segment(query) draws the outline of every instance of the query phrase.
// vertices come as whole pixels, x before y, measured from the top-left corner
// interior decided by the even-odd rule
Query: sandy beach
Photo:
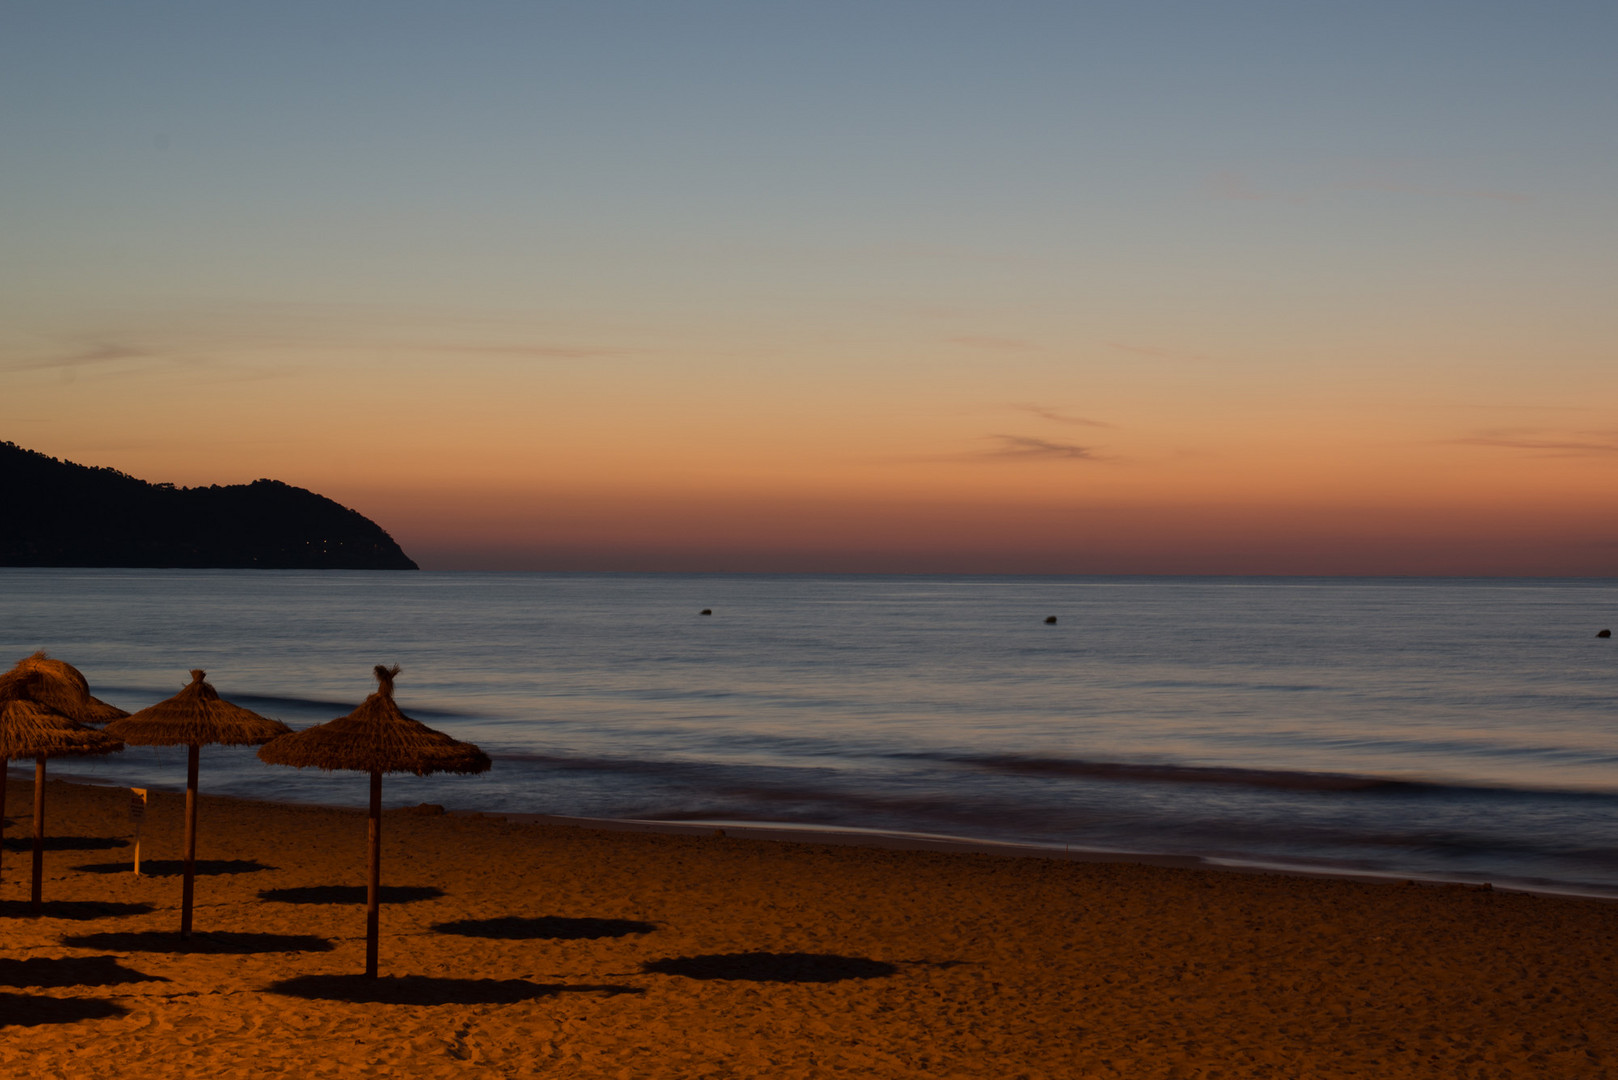
[[[182,795],[155,792],[143,831],[144,876],[129,874],[127,790],[50,782],[44,916],[29,916],[27,843],[32,784],[12,778],[0,903],[0,1072],[15,1077],[521,1076],[612,1077],[1604,1077],[1618,1073],[1618,904],[1467,887],[1319,879],[1125,863],[1100,863],[600,830],[401,810],[385,814],[381,980],[364,980],[364,812],[202,797],[195,937],[188,949],[177,940]]]

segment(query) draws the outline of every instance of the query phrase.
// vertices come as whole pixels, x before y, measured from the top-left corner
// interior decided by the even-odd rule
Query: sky
[[[77,3],[0,3],[0,438],[67,459],[185,486],[275,478],[323,493],[376,519],[427,569],[1242,574],[1615,575],[1618,562],[1618,6],[1609,2],[857,2]]]

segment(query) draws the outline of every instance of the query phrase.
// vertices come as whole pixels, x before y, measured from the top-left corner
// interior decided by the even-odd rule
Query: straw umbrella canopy
[[[438,772],[474,774],[489,770],[491,760],[477,747],[434,730],[403,714],[393,699],[393,681],[401,668],[378,665],[374,670],[380,688],[346,716],[280,738],[261,747],[257,755],[267,763],[370,773],[368,909],[367,916],[367,976],[376,977],[378,964],[381,810],[382,774],[391,773],[428,774]]]
[[[31,698],[82,724],[97,725],[128,716],[127,712],[91,695],[87,680],[76,667],[39,651],[18,662],[8,675],[28,681]]]
[[[7,768],[12,757],[36,757],[32,900],[36,913],[41,905],[45,760],[51,756],[111,753],[122,749],[121,742],[99,738],[98,733],[81,725],[107,721],[128,714],[91,696],[86,678],[77,668],[39,651],[21,660],[0,676],[0,707],[16,705],[0,723],[17,735],[15,739],[0,734],[0,741],[10,752],[0,752],[0,832],[3,832],[3,812]]]
[[[123,744],[115,738],[80,724],[50,706],[28,698],[29,679],[0,678],[0,834],[3,834],[3,814],[7,768],[12,757],[35,757],[31,902],[35,914],[42,908],[42,890],[44,817],[44,796],[47,758],[54,756],[97,755],[123,750]]]
[[[176,695],[107,725],[106,733],[133,745],[169,746],[184,745],[188,747],[184,869],[181,923],[181,939],[190,938],[193,918],[198,772],[201,745],[259,745],[291,732],[282,722],[259,715],[221,698],[200,669],[191,670],[192,682]]]
[[[0,857],[3,857],[3,844],[6,821],[5,810],[9,763],[11,758],[25,756],[51,729],[72,723],[67,717],[46,706],[28,700],[17,693],[23,684],[8,673],[0,678]]]

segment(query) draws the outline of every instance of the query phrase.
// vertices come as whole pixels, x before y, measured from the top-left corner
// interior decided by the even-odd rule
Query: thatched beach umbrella
[[[222,699],[205,678],[205,671],[192,669],[192,682],[172,697],[107,725],[106,733],[133,745],[188,746],[187,783],[181,925],[181,939],[190,938],[193,912],[198,774],[201,745],[259,745],[291,732],[282,722],[259,715]]]
[[[17,683],[11,680],[0,681],[0,856],[3,856],[3,843],[6,818],[4,813],[10,759],[27,755],[33,745],[40,740],[41,733],[53,727],[71,723],[68,718],[48,707],[25,699],[15,694]]]
[[[401,668],[378,665],[374,670],[380,687],[349,715],[280,738],[260,748],[258,756],[268,763],[333,770],[350,770],[370,773],[368,910],[367,919],[367,976],[376,977],[379,925],[380,855],[382,774],[387,773],[413,773],[420,776],[436,772],[475,774],[490,769],[490,760],[479,748],[434,730],[405,715],[393,700],[393,680]]]
[[[18,662],[8,674],[28,681],[30,699],[50,706],[58,712],[79,723],[97,725],[128,716],[127,712],[91,695],[87,680],[76,667],[39,651]]]
[[[120,742],[100,738],[97,732],[81,726],[127,715],[124,711],[91,696],[86,678],[76,667],[36,651],[0,675],[0,709],[8,709],[0,719],[0,749],[10,750],[0,754],[0,832],[2,832],[6,774],[11,757],[36,757],[36,780],[34,814],[33,901],[36,912],[41,904],[43,833],[43,789],[46,757],[68,754],[104,754],[123,749]]]
[[[27,687],[26,681],[0,680],[0,808],[4,803],[6,770],[10,759],[16,757],[34,757],[36,762],[33,807],[33,837],[31,901],[34,912],[38,913],[42,904],[44,797],[47,758],[55,756],[104,754],[122,750],[124,745],[115,738],[75,722],[49,706],[22,696]]]

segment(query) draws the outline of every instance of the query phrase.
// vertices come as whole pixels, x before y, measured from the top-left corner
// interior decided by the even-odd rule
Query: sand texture
[[[1618,904],[1457,887],[1369,883],[1144,866],[615,832],[398,811],[385,814],[382,979],[364,980],[364,813],[202,797],[195,937],[189,949],[177,941],[182,795],[155,794],[144,831],[148,876],[128,874],[126,791],[50,782],[44,917],[27,915],[29,781],[13,778],[0,898],[0,1075],[12,1077],[987,1077],[1562,1078],[1618,1076]]]

